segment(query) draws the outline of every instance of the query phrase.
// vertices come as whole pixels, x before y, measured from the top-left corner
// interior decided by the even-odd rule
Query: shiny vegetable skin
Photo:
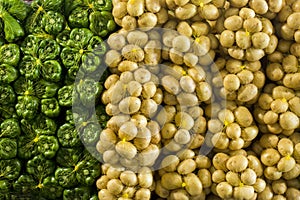
[[[1,132],[0,133],[0,138],[5,137],[12,138],[16,138],[21,134],[21,130],[18,119],[10,118],[5,120],[1,123],[0,128]]]
[[[44,156],[40,155],[37,155],[27,162],[26,167],[26,172],[34,177],[38,180],[40,180],[52,174],[55,170],[55,165],[53,161],[49,160],[47,160]]]
[[[71,124],[67,123],[66,123],[61,126],[60,127],[57,132],[57,136],[60,144],[64,147],[77,147],[81,145],[81,141],[79,137],[78,131],[77,131],[75,126]]]
[[[32,119],[35,117],[38,112],[39,106],[40,103],[38,98],[34,96],[18,96],[18,100],[16,106],[15,106],[17,114],[21,117],[25,119]]]
[[[33,121],[29,122],[32,126],[32,128],[36,134],[41,135],[54,135],[56,134],[57,126],[57,122],[53,119],[46,116],[42,114],[39,114]]]
[[[109,33],[113,31],[116,27],[116,25],[113,19],[113,17],[111,13],[107,11],[96,11],[92,13],[91,13],[89,17],[90,23],[90,28],[93,32],[93,33],[98,35],[102,37],[104,37]]]
[[[90,188],[86,187],[77,187],[73,189],[65,189],[63,193],[63,200],[71,200],[76,199],[85,200],[89,200],[90,198]]]
[[[37,144],[38,144],[37,148],[39,153],[45,156],[45,157],[49,159],[53,158],[56,154],[56,153],[59,148],[59,144],[56,137],[55,136],[51,136],[41,135]]]
[[[10,85],[6,84],[1,84],[0,87],[0,102],[1,102],[0,104],[7,104],[5,105],[15,103],[16,97],[16,95],[13,89]]]
[[[84,145],[94,145],[99,139],[99,137],[101,129],[100,125],[97,123],[88,123],[90,124],[86,125],[80,133],[80,138]]]
[[[72,168],[57,168],[55,172],[55,177],[58,182],[62,187],[66,188],[70,188],[75,187],[78,183],[75,172]]]
[[[89,78],[85,78],[87,79],[82,79],[77,83],[76,84],[76,89],[79,95],[80,100],[82,104],[86,107],[89,107],[95,105],[95,103],[99,97],[103,89],[101,84],[93,79]]]
[[[74,167],[79,160],[80,160],[82,153],[83,149],[81,147],[71,148],[65,148],[63,147],[59,149],[56,156],[56,161],[59,166],[66,167]]]
[[[16,68],[10,65],[6,64],[1,64],[0,67],[0,82],[9,83],[10,83],[16,80],[18,76],[18,72]]]
[[[46,116],[51,117],[55,117],[59,116],[60,112],[60,107],[58,101],[57,102],[56,98],[50,98],[46,99],[42,99],[41,102],[41,112],[45,114]]]
[[[76,172],[76,177],[79,183],[83,185],[92,186],[95,182],[96,178],[100,176],[101,172],[101,169],[99,163],[97,162],[92,158],[91,160],[84,160],[80,162],[76,165],[78,169]]]
[[[0,160],[0,172],[1,176],[0,179],[14,180],[18,178],[20,174],[21,170],[21,162],[17,159],[10,159],[8,160]]]
[[[19,63],[20,57],[20,50],[18,45],[13,43],[8,43],[10,44],[5,44],[0,47],[0,63],[9,64],[7,65],[15,66]]]
[[[44,178],[42,183],[43,187],[42,187],[40,192],[42,197],[53,200],[59,199],[62,195],[63,191],[63,187],[60,186],[58,182],[55,178],[54,176],[49,176],[45,178]]]
[[[0,159],[11,159],[16,157],[17,153],[17,143],[15,139],[6,138],[2,138],[1,140],[0,138]]]
[[[48,34],[55,35],[59,34],[65,27],[65,23],[66,24],[64,16],[61,13],[53,11],[48,11],[43,15],[41,23],[43,28]]]

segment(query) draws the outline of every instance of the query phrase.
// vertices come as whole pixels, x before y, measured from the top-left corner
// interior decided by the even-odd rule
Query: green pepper
[[[53,158],[56,154],[56,153],[59,148],[59,144],[56,137],[54,136],[50,136],[42,135],[40,136],[39,136],[37,144],[38,145],[37,148],[38,152],[43,155],[47,158],[49,159]]]
[[[26,136],[20,136],[18,140],[18,150],[17,148],[18,153],[17,154],[19,158],[28,160],[29,159],[33,156],[37,154],[37,143],[38,139],[34,137],[34,138]]]
[[[89,41],[93,35],[93,34],[89,29],[85,28],[75,28],[71,31],[70,35],[70,39],[68,43],[68,46],[75,48],[78,48],[80,50],[87,46],[89,42]]]
[[[87,49],[97,55],[104,55],[106,53],[107,49],[105,42],[98,36],[93,36],[90,40]]]
[[[13,186],[14,190],[20,194],[29,194],[33,195],[37,193],[36,181],[34,179],[31,175],[23,174],[14,182]]]
[[[40,10],[40,12],[44,11],[44,10],[48,11],[50,10],[57,11],[62,9],[64,1],[62,0],[34,0],[31,4],[31,6],[33,9]]]
[[[60,198],[61,197],[63,193],[63,189],[59,184],[57,180],[56,180],[54,176],[49,176],[45,178],[44,178],[42,183],[42,187],[40,192],[42,197],[46,198],[47,199],[55,200]]]
[[[21,170],[21,162],[17,159],[11,159],[9,160],[0,160],[0,179],[4,179],[13,180],[19,177]]]
[[[44,32],[43,28],[41,24],[42,16],[39,12],[34,12],[36,13],[33,13],[27,17],[25,24],[25,31],[29,34],[39,34]]]
[[[69,107],[72,106],[73,93],[75,93],[73,87],[75,86],[71,85],[68,85],[64,86],[58,90],[58,99],[59,103],[61,106],[65,106]]]
[[[112,9],[112,1],[110,0],[85,0],[86,3],[87,1],[87,3],[92,5],[91,7],[96,10],[105,11],[111,11]]]
[[[92,73],[96,71],[99,67],[101,63],[101,58],[93,53],[85,53],[87,54],[83,54],[82,59],[82,66],[81,66],[85,72],[90,73]]]
[[[6,44],[2,46],[1,45],[0,52],[0,63],[4,63],[13,66],[17,66],[18,63],[20,59],[20,50],[18,45],[16,44]]]
[[[7,64],[1,64],[0,67],[0,82],[9,83],[10,83],[16,80],[18,76],[18,72],[14,67]]]
[[[17,80],[13,83],[13,88],[16,94],[19,95],[30,95],[34,96],[35,95],[34,86],[34,82],[31,80],[27,79],[23,76],[19,76]]]
[[[89,107],[94,106],[95,104],[95,99],[99,98],[99,96],[102,91],[102,87],[98,82],[93,79],[89,78],[85,78],[78,81],[78,83],[76,83],[76,90],[78,93],[81,101],[84,106]]]
[[[25,76],[25,78],[31,80],[35,80],[39,79],[40,75],[39,69],[42,64],[40,60],[34,57],[25,55],[21,61],[19,66],[19,70],[21,75]]]
[[[62,167],[70,167],[68,168],[74,167],[81,157],[83,149],[81,147],[71,148],[65,148],[63,147],[58,150],[56,157],[56,162]]]
[[[94,11],[96,12],[92,12],[89,16],[90,25],[89,27],[90,29],[93,33],[102,37],[105,37],[108,33],[113,31],[116,27],[116,25],[113,19],[111,12],[107,11]]]
[[[81,57],[81,53],[80,55],[79,50],[68,47],[66,47],[62,50],[61,54],[61,58],[63,65],[67,68],[72,68],[70,67],[77,65],[78,67]]]
[[[1,131],[0,138],[3,137],[13,138],[17,138],[21,133],[21,129],[19,125],[19,121],[17,119],[11,118],[3,121],[0,126]]]
[[[39,98],[50,98],[55,96],[58,90],[59,86],[55,83],[49,82],[45,80],[42,79],[36,83],[35,92],[36,96]]]
[[[66,123],[59,127],[59,128],[57,132],[57,136],[59,141],[61,145],[61,146],[66,147],[77,147],[81,145],[81,141],[79,137],[79,135],[74,125],[67,123]]]
[[[16,157],[17,153],[17,143],[15,139],[5,138],[1,138],[0,141],[0,159],[11,159]]]
[[[5,199],[3,200],[7,199],[4,197],[3,198],[4,194],[8,194],[11,190],[11,185],[9,181],[7,180],[0,180],[0,199]]]
[[[99,139],[99,137],[101,129],[100,125],[96,123],[90,123],[83,127],[83,130],[81,130],[80,135],[81,141],[86,145],[94,145]]]
[[[88,10],[82,7],[76,7],[70,14],[68,20],[70,27],[74,28],[78,27],[79,28],[88,28],[89,24],[89,20],[88,17],[89,15]]]
[[[85,160],[80,162],[76,165],[78,169],[77,170],[76,177],[79,183],[83,185],[90,186],[94,184],[95,184],[96,179],[100,176],[101,172],[101,167],[99,164],[99,163],[91,161],[85,161]]]
[[[56,169],[55,174],[55,178],[62,187],[66,188],[70,188],[76,186],[78,183],[75,172],[72,168],[60,168],[60,167]]]
[[[18,115],[19,116],[25,119],[33,119],[36,115],[38,112],[39,104],[39,100],[37,97],[31,96],[18,96],[18,101],[15,107]]]
[[[57,117],[59,115],[60,111],[60,107],[58,101],[57,102],[56,98],[50,98],[46,99],[42,99],[41,102],[41,112],[45,114],[46,116],[51,117]]]
[[[70,38],[70,30],[68,29],[66,29],[64,30],[57,35],[56,40],[60,45],[64,47],[67,46],[67,43]]]
[[[1,105],[0,103],[0,122],[2,118],[3,119],[16,118],[18,117],[15,110],[15,105],[13,104]]]
[[[83,127],[82,125],[86,125],[88,121],[89,122],[92,122],[92,119],[91,121],[90,116],[93,112],[92,108],[88,109],[83,106],[80,104],[76,104],[72,106],[73,120],[73,124],[77,124],[75,125]],[[93,121],[96,122],[96,121],[97,120]]]
[[[50,60],[55,60],[56,58],[60,53],[60,47],[58,43],[54,40],[49,38],[45,38],[47,39],[44,39],[40,42],[38,52],[38,56],[41,61]]]
[[[1,102],[0,104],[10,104],[15,102],[16,98],[16,96],[13,89],[10,85],[2,84],[0,84],[0,102]]]
[[[75,187],[77,188],[69,189],[65,189],[63,193],[63,200],[72,200],[76,199],[85,200],[89,200],[90,198],[90,188],[86,187]]]
[[[36,57],[37,55],[38,45],[40,42],[40,38],[37,37],[33,35],[28,35],[22,42],[20,47],[22,52],[25,54],[29,55],[34,56]]]
[[[92,195],[89,199],[90,200],[98,200],[98,198],[97,194]]]
[[[65,81],[72,82],[69,84],[74,84],[74,82],[76,79],[80,79],[85,77],[85,73],[83,67],[80,67],[76,65],[71,67],[70,67],[67,72],[67,74],[65,78]]]
[[[56,35],[62,31],[64,29],[65,25],[65,19],[63,15],[57,12],[51,11],[47,11],[49,12],[44,13],[41,23],[43,27],[46,32],[52,35]]]
[[[38,180],[41,180],[46,177],[54,173],[55,169],[55,165],[53,161],[47,159],[43,156],[41,155],[37,155],[27,162],[26,167],[26,172],[34,177]]]
[[[65,118],[66,122],[71,123],[69,124],[74,124],[73,112],[72,109],[67,109],[69,110],[66,110],[65,114]]]
[[[36,116],[31,124],[32,124],[32,128],[35,132],[36,134],[43,135],[55,135],[57,127],[57,124],[55,120],[48,117],[42,114],[38,114],[40,115]]]
[[[59,82],[61,80],[62,76],[62,68],[58,61],[53,60],[49,60],[44,62],[41,68],[41,73],[44,79],[51,82]]]

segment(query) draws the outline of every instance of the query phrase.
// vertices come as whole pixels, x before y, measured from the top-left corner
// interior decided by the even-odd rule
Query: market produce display
[[[100,162],[95,155],[96,151],[94,146],[99,136],[98,127],[105,127],[107,119],[104,106],[98,102],[102,89],[102,84],[107,72],[103,66],[102,57],[106,50],[104,37],[116,28],[111,12],[112,6],[111,1],[89,1],[35,0],[27,4],[19,0],[2,0],[0,4],[1,31],[0,64],[0,164],[0,199],[10,200],[15,199],[62,199],[66,200],[83,199],[89,200],[97,199],[96,181],[101,172]],[[79,11],[88,14],[81,24],[76,17]],[[76,77],[81,81],[75,86]],[[95,102],[99,105],[95,108]],[[103,16],[99,20],[99,15]]]
[[[28,0],[0,0],[0,200],[28,199],[99,200],[153,199],[182,200],[222,199],[229,200],[300,200],[300,69],[300,0]]]

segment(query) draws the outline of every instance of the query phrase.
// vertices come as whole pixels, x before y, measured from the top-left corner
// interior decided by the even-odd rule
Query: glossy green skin
[[[47,33],[52,35],[56,35],[60,33],[65,27],[65,19],[63,15],[58,12],[52,11],[48,11],[43,15],[42,20],[41,22],[42,26]]]
[[[16,80],[18,76],[18,72],[16,68],[10,65],[6,64],[1,64],[0,67],[0,82],[9,83],[10,83]]]
[[[36,96],[41,99],[50,98],[54,97],[56,94],[59,88],[59,85],[55,83],[47,81],[43,79],[36,83],[35,92]]]
[[[0,102],[1,102],[0,104],[5,104],[3,105],[11,104],[15,103],[16,97],[15,93],[13,89],[10,85],[4,84],[0,84]]]
[[[56,153],[57,152],[59,148],[59,144],[56,137],[55,136],[51,136],[41,135],[40,137],[39,135],[39,140],[37,144],[38,145],[37,148],[38,152],[43,155],[47,158],[50,159],[54,157],[55,157]]]
[[[0,26],[0,32],[5,34],[4,35],[5,40],[11,43],[19,39],[25,35],[25,33],[20,23],[20,21],[24,20],[28,14],[30,10],[29,8],[23,1],[19,0],[1,0],[0,3],[0,16],[2,23],[3,21],[3,26]]]
[[[5,44],[0,47],[0,63],[2,63],[13,66],[17,66],[18,62],[19,64],[20,56],[20,50],[18,45],[13,43],[9,43],[11,44]]]
[[[57,126],[57,122],[53,119],[46,116],[42,114],[39,114],[33,121],[29,122],[32,126],[32,128],[36,134],[41,135],[54,135],[56,134]]]
[[[41,112],[45,114],[46,116],[51,117],[55,117],[59,116],[60,112],[60,107],[58,101],[57,102],[56,98],[50,98],[46,99],[42,99],[41,102]]]
[[[25,119],[33,119],[36,115],[38,111],[39,107],[39,100],[37,97],[31,96],[18,96],[18,100],[16,106],[15,106],[17,114],[21,117]]]
[[[62,187],[66,188],[70,188],[75,187],[78,183],[75,172],[72,168],[57,168],[55,172],[55,177],[58,182]]]
[[[65,189],[63,193],[63,200],[71,200],[76,199],[85,200],[89,200],[90,198],[90,189],[87,187],[77,187],[73,189]]]
[[[47,159],[43,156],[41,155],[37,155],[27,162],[26,167],[26,172],[34,177],[38,180],[40,180],[54,173],[55,169],[55,165],[53,161]]]
[[[95,11],[89,15],[90,26],[89,27],[93,32],[93,33],[102,37],[104,37],[109,33],[113,31],[116,27],[116,25],[114,21],[111,13],[107,11]]]
[[[91,123],[89,124],[83,128],[83,129],[80,133],[80,137],[84,145],[95,145],[97,141],[98,143],[100,132],[101,132],[101,128],[99,124],[93,123]]]
[[[95,100],[99,98],[99,96],[102,91],[102,86],[96,81],[93,79],[87,78],[81,80],[76,83],[76,91],[78,92],[81,103],[86,107],[90,107],[95,105]]]
[[[58,182],[55,178],[54,176],[49,176],[45,178],[44,178],[42,183],[43,187],[42,187],[40,192],[41,194],[41,196],[45,197],[47,199],[51,199],[55,200],[60,198],[62,196],[63,192],[63,187],[60,186]]]
[[[70,107],[72,106],[73,98],[72,99],[73,95],[73,87],[75,86],[71,85],[66,85],[68,86],[64,86],[58,90],[58,97],[59,105],[64,106]]]
[[[0,126],[0,130],[1,130],[0,134],[0,138],[3,137],[13,138],[17,138],[21,133],[21,130],[18,119],[11,118],[3,121]]]
[[[78,133],[75,126],[71,124],[67,123],[66,123],[61,126],[60,127],[57,132],[57,136],[60,144],[64,147],[77,147],[81,145],[81,141],[79,137]]]
[[[89,24],[89,20],[88,17],[89,15],[88,10],[82,7],[76,7],[70,14],[68,20],[70,27],[79,27],[88,28]]]
[[[78,161],[79,163],[79,161],[82,156],[83,149],[81,147],[78,147],[74,148],[60,148],[57,153],[56,157],[56,161],[58,164],[59,165],[63,167],[71,168],[75,166]]]
[[[11,159],[16,157],[17,153],[17,143],[15,139],[5,138],[1,138],[0,141],[0,159]]]
[[[95,180],[99,177],[101,173],[101,169],[99,163],[92,161],[94,160],[89,161],[83,160],[85,161],[82,161],[77,164],[78,168],[76,175],[76,177],[79,183],[83,185],[90,186],[92,186],[94,183],[95,185]]]
[[[1,175],[0,179],[14,180],[18,178],[20,174],[21,170],[21,162],[17,159],[11,159],[7,160],[0,160],[0,173],[2,176]]]

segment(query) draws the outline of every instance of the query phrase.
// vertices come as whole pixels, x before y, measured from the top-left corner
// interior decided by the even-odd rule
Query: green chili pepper
[[[82,161],[77,164],[78,169],[76,175],[76,177],[79,183],[83,185],[91,186],[91,185],[95,184],[95,180],[100,176],[101,172],[101,168],[99,164],[99,163],[92,162],[88,161]]]
[[[21,117],[25,119],[33,119],[36,115],[38,111],[39,105],[39,100],[37,97],[31,96],[18,96],[18,101],[15,107],[16,109],[17,114]]]
[[[35,80],[39,79],[40,75],[39,69],[42,64],[40,60],[36,58],[31,56],[27,56],[25,55],[21,61],[19,67],[20,74],[25,76],[25,78],[31,80]]]
[[[79,135],[74,125],[67,123],[66,123],[59,127],[59,128],[57,132],[57,136],[59,141],[61,145],[61,146],[66,147],[76,147],[81,145],[81,141],[79,137]]]
[[[37,55],[38,45],[40,42],[40,38],[37,37],[33,35],[28,35],[22,42],[20,47],[22,52],[25,54],[29,55],[34,56],[36,57]]]
[[[59,33],[64,29],[65,25],[65,19],[63,15],[57,12],[52,11],[48,11],[43,15],[41,23],[43,27],[46,32],[53,35],[57,35]]]
[[[68,107],[72,106],[72,99],[74,91],[73,87],[75,86],[72,85],[66,85],[68,86],[64,86],[58,90],[58,100],[60,105],[62,106],[66,106]]]
[[[19,177],[21,170],[21,162],[19,160],[15,159],[11,159],[9,160],[0,160],[0,179],[4,178],[5,179],[13,180]]]
[[[17,68],[16,70],[13,66],[6,64],[1,64],[0,67],[0,82],[9,83],[10,83],[16,80],[18,76],[18,73]]]
[[[56,40],[60,45],[64,47],[67,46],[67,43],[70,38],[70,30],[66,29],[64,30],[57,35]]]
[[[56,180],[54,176],[49,176],[45,178],[42,183],[43,187],[41,189],[41,196],[47,199],[51,199],[55,200],[60,198],[61,197],[63,193],[63,189],[59,184],[57,180]]]
[[[85,200],[89,200],[90,198],[90,188],[86,187],[76,187],[78,188],[69,189],[65,189],[63,193],[63,200],[72,200],[76,199]]]
[[[85,53],[87,54],[83,54],[82,59],[82,67],[84,71],[88,73],[92,73],[96,71],[99,67],[101,63],[101,58],[98,56],[92,53]]]
[[[55,60],[55,59],[60,53],[60,47],[58,43],[54,40],[49,38],[45,39],[44,39],[40,42],[38,52],[38,56],[41,61],[50,60]]]
[[[70,35],[70,39],[68,43],[68,46],[75,48],[78,48],[80,50],[87,46],[89,42],[89,41],[93,35],[93,34],[89,29],[85,28],[75,28],[71,31]]]
[[[57,168],[55,172],[55,178],[62,187],[67,188],[75,187],[78,183],[75,172],[72,168]]]
[[[83,127],[83,129],[80,133],[80,137],[82,141],[85,145],[94,145],[99,139],[99,137],[101,129],[100,125],[96,123],[90,123]]]
[[[43,135],[55,135],[57,127],[57,124],[55,120],[48,117],[42,114],[38,114],[40,115],[36,116],[31,124],[32,124],[32,128],[35,132],[36,134]]]
[[[11,104],[15,102],[16,98],[16,96],[13,89],[10,85],[2,84],[0,84],[0,102],[1,102],[0,104]]]
[[[116,27],[116,25],[113,19],[111,12],[107,11],[94,11],[96,12],[92,12],[89,16],[90,25],[89,27],[90,29],[93,33],[102,37],[105,37],[108,33],[113,31]]]
[[[78,93],[81,101],[84,106],[89,107],[94,106],[95,104],[95,99],[99,98],[99,96],[102,90],[102,86],[101,86],[98,81],[97,83],[94,79],[88,78],[84,79],[81,79],[76,85],[76,90]]]
[[[1,138],[0,141],[0,159],[11,159],[16,157],[17,153],[17,143],[15,139],[5,138]]]
[[[41,112],[45,114],[46,116],[51,117],[57,117],[59,115],[60,111],[60,107],[58,101],[57,102],[56,98],[50,98],[46,99],[42,99],[41,102]]]
[[[44,62],[42,67],[41,68],[41,73],[44,79],[51,82],[59,82],[62,78],[62,68],[58,61],[53,60],[49,60]]]
[[[21,129],[19,125],[19,121],[17,119],[11,118],[3,121],[0,126],[1,131],[0,138],[3,137],[14,138],[18,137],[21,133]]]
[[[88,10],[82,7],[76,7],[70,14],[68,20],[70,27],[74,28],[78,27],[79,28],[88,28],[89,24],[89,20],[88,17],[89,15]]]
[[[104,55],[106,53],[107,49],[105,42],[98,36],[93,36],[90,40],[87,49],[97,55]]]
[[[39,153],[43,155],[47,158],[49,159],[53,158],[56,154],[56,153],[59,148],[59,144],[55,136],[51,136],[41,135],[40,137],[39,135],[38,146],[37,148]]]
[[[59,86],[55,83],[49,82],[45,80],[42,79],[36,83],[35,92],[36,96],[39,98],[50,98],[55,96],[58,90]]]
[[[77,65],[78,67],[81,57],[81,53],[80,55],[79,50],[68,47],[66,47],[62,50],[61,54],[61,58],[62,62],[66,68],[72,68],[70,67]]]
[[[55,169],[55,165],[53,161],[49,160],[47,160],[44,156],[40,155],[37,155],[27,162],[26,167],[26,172],[34,177],[38,180],[41,180],[51,174],[54,173]]]
[[[57,163],[62,167],[70,167],[68,168],[74,167],[79,160],[82,154],[83,149],[81,147],[77,147],[75,148],[60,148],[57,153],[56,160]]]
[[[0,52],[0,63],[4,63],[13,66],[17,66],[18,63],[20,59],[20,50],[18,45],[16,44],[6,44],[2,46],[1,45]]]

